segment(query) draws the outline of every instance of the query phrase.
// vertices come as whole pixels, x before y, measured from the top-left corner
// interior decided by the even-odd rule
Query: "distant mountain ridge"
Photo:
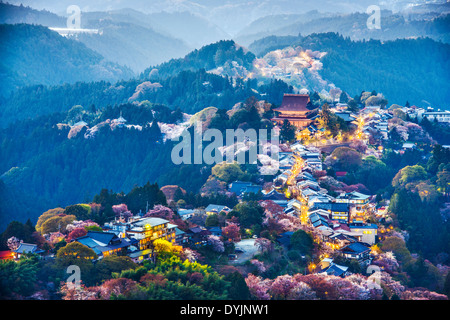
[[[409,19],[402,14],[398,13],[395,14],[390,11],[384,10],[381,13],[381,29],[370,29],[366,26],[369,15],[365,13],[356,12],[349,14],[320,14],[316,12],[309,14],[273,15],[256,20],[234,37],[234,41],[248,46],[252,42],[267,36],[285,36],[289,35],[296,36],[300,34],[304,36],[314,33],[318,33],[335,32],[349,37],[353,40],[371,39],[388,40],[394,40],[400,38],[429,37],[435,40],[450,43],[450,14],[440,14],[434,13],[433,17],[419,17],[415,19]]]
[[[73,83],[79,81],[95,81],[102,80],[115,81],[133,77],[133,72],[127,68],[106,60],[98,53],[93,51],[80,42],[65,38],[43,26],[24,24],[8,25],[3,23],[0,27],[0,54],[1,94],[5,97],[9,95],[11,91],[23,86],[38,84],[51,85],[58,85],[66,83]]]

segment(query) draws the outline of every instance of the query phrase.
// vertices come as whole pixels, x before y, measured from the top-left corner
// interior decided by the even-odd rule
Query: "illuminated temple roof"
[[[307,105],[310,100],[309,95],[305,94],[284,94],[281,106],[278,108],[272,110],[280,112],[289,111],[295,111],[303,113],[310,111],[307,107]]]

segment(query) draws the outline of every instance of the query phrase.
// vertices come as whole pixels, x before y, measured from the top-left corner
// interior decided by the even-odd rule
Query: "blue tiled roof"
[[[361,243],[357,242],[354,243],[352,243],[343,248],[342,247],[342,252],[347,253],[359,254],[367,251],[371,249]]]

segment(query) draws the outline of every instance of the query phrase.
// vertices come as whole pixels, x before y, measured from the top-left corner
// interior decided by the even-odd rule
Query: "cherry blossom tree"
[[[188,248],[183,248],[183,252],[181,254],[182,257],[185,261],[186,259],[190,262],[194,262],[198,261],[199,257],[199,253],[196,251],[192,249]]]
[[[445,295],[430,291],[423,289],[425,290],[407,290],[402,293],[401,298],[403,300],[448,300],[448,297]]]
[[[10,237],[7,241],[7,245],[10,251],[12,251],[17,250],[20,245],[23,241],[13,236],[14,237]]]
[[[272,298],[272,299],[279,300],[285,300],[289,295],[291,290],[295,287],[296,281],[290,275],[286,274],[284,275],[278,276],[271,284],[271,285],[268,291]]]
[[[271,281],[267,279],[262,280],[262,277],[253,275],[254,274],[249,274],[245,279],[245,281],[249,289],[250,293],[255,299],[260,300],[268,300],[270,299],[270,295],[268,293],[268,289],[269,291]]]
[[[78,238],[81,237],[85,236],[87,233],[86,229],[82,227],[74,229],[69,233],[69,234],[66,239],[67,242],[69,242]]]
[[[250,262],[255,268],[258,273],[260,274],[266,271],[266,268],[263,262],[256,259],[251,259]]]
[[[174,218],[174,212],[169,208],[165,206],[161,205],[155,205],[153,209],[149,210],[144,217],[157,217],[162,218],[168,220],[173,220]]]
[[[229,239],[234,242],[240,241],[241,237],[240,234],[240,230],[239,226],[235,223],[229,223],[228,225],[222,228],[222,235],[225,239]]]
[[[62,283],[59,293],[60,292],[62,295],[62,300],[98,300],[100,293],[97,287],[87,287],[82,283],[78,286],[69,285],[67,282]]]
[[[69,224],[66,227],[66,229],[69,233],[76,229],[81,228],[85,228],[91,226],[101,227],[98,224],[90,220],[76,220],[74,221],[73,221]]]
[[[316,300],[317,298],[316,294],[315,293],[311,288],[310,286],[303,282],[295,282],[294,286],[291,289],[287,297],[288,300]]]
[[[127,205],[122,203],[123,204],[114,205],[113,204],[112,209],[116,216],[120,216],[121,213],[128,211],[128,209]]]
[[[274,246],[274,244],[268,239],[260,237],[256,239],[254,245],[258,247],[258,249],[262,252],[269,252],[273,250]]]
[[[117,297],[118,296],[125,296],[137,287],[137,282],[130,279],[124,278],[118,278],[116,279],[111,279],[104,282],[99,288],[100,295],[102,299],[108,300],[112,295]]]
[[[212,248],[215,252],[223,253],[225,251],[224,244],[220,239],[218,236],[213,235],[209,235],[207,239],[207,242]]]

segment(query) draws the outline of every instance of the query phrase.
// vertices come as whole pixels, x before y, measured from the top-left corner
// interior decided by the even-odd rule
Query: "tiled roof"
[[[289,94],[285,94],[283,97],[282,103],[280,107],[273,110],[276,111],[296,111],[303,112],[310,111],[306,106],[310,100],[309,95]]]

